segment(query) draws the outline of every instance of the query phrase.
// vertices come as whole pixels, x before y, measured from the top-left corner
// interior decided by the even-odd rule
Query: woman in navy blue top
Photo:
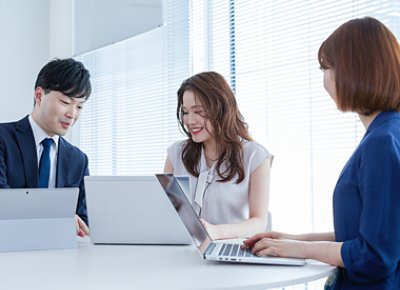
[[[317,56],[324,74],[324,87],[336,103],[339,110],[356,112],[366,129],[366,133],[340,174],[333,196],[334,232],[293,235],[276,232],[258,234],[244,241],[244,247],[251,248],[256,255],[271,255],[287,257],[312,258],[337,266],[339,270],[326,286],[330,289],[370,289],[389,290],[400,289],[400,98],[400,52],[399,45],[394,35],[380,22],[372,17],[352,20],[342,25],[322,43]]]

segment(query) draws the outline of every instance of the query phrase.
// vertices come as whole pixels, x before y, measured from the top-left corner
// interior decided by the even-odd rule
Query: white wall
[[[0,86],[1,90],[0,95],[1,102],[0,109],[0,122],[16,120],[30,113],[33,107],[33,96],[34,84],[38,72],[43,65],[49,58],[49,0],[0,0],[0,35],[1,39],[0,54]]]
[[[74,41],[73,43],[74,35],[74,13],[73,15],[74,7],[74,0],[50,0],[49,7],[49,54],[50,58],[66,58],[74,56]]]
[[[146,21],[139,21],[137,17],[133,17],[134,13],[141,12],[142,16],[147,15],[142,11],[147,11],[155,17],[152,25],[161,21],[161,0],[127,0],[121,1],[105,0],[63,0],[0,0],[0,39],[2,44],[0,48],[0,122],[12,121],[17,120],[32,112],[33,104],[33,98],[34,84],[39,71],[50,59],[71,57],[76,53],[75,32],[75,5],[85,3],[86,11],[80,11],[85,15],[91,15],[98,20],[86,25],[99,27],[98,23],[100,15],[93,16],[90,11],[109,11],[109,18],[115,18],[108,23],[119,23],[116,18],[121,17],[116,12],[125,10],[131,13],[131,17],[124,17],[129,25],[125,25],[126,33],[135,34],[151,28]],[[79,130],[79,123],[71,133],[77,135]],[[94,34],[96,30],[92,27],[87,27]],[[76,139],[75,136],[68,135],[71,139]],[[121,26],[115,26],[113,31]],[[82,19],[77,22],[82,24]],[[108,41],[117,41],[117,39]]]
[[[163,25],[162,8],[162,0],[77,0],[75,3],[75,53],[81,54],[131,37],[161,26]]]

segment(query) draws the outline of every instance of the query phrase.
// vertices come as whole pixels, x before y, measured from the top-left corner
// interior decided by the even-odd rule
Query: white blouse
[[[245,176],[243,181],[239,184],[235,184],[237,177],[227,182],[217,182],[218,178],[216,170],[208,168],[205,159],[204,152],[201,153],[200,168],[200,175],[206,178],[198,178],[190,174],[186,169],[182,161],[182,148],[187,140],[181,140],[172,144],[168,149],[168,158],[174,169],[173,174],[179,176],[184,175],[189,176],[190,184],[190,192],[188,197],[200,217],[213,224],[217,224],[234,223],[249,218],[249,192],[250,178],[255,169],[272,155],[261,145],[253,141],[243,140],[243,157]],[[221,172],[224,172],[224,166],[221,166]],[[203,180],[207,183],[200,182]]]

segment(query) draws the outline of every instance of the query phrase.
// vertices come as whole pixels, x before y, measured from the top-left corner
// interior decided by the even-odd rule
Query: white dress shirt
[[[29,120],[33,133],[34,138],[37,152],[38,163],[38,169],[41,155],[43,151],[43,147],[41,143],[43,139],[47,138],[51,138],[54,142],[50,148],[50,171],[48,187],[51,188],[56,188],[56,178],[57,158],[58,148],[59,136],[55,135],[51,137],[46,134],[33,119],[30,114]]]

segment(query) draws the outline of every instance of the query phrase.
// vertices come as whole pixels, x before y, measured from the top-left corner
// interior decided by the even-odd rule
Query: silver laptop
[[[95,244],[190,244],[192,240],[178,215],[172,206],[155,176],[86,176],[85,183],[87,205],[91,242]],[[182,183],[188,183],[188,180],[182,180]]]
[[[239,242],[219,240],[218,241],[214,241],[210,238],[195,212],[176,178],[171,174],[156,174],[157,178],[162,186],[166,194],[175,208],[186,227],[190,233],[203,258],[209,260],[213,260],[227,262],[260,264],[291,265],[300,266],[306,263],[304,259],[273,257],[259,257],[254,255],[248,250],[241,249]]]
[[[0,244],[0,251],[12,251],[29,250],[48,249],[71,248],[77,247],[76,225],[75,214],[79,192],[79,188],[20,188],[18,189],[0,189],[0,231],[1,235]]]

